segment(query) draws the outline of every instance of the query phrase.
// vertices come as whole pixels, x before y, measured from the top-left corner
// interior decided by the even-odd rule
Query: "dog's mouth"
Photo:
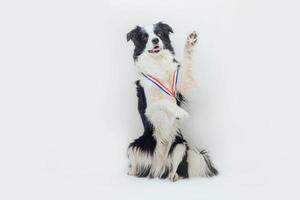
[[[154,46],[151,50],[148,50],[149,53],[157,53],[161,51],[161,47],[158,45]]]

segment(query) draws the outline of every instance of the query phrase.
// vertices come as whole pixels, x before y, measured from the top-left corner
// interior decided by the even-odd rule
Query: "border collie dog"
[[[179,126],[181,121],[189,117],[188,112],[181,107],[185,100],[184,94],[196,84],[192,76],[192,61],[193,53],[197,40],[197,35],[195,31],[188,35],[185,46],[183,59],[181,64],[175,59],[174,52],[169,35],[174,32],[171,27],[164,23],[160,22],[156,24],[143,27],[137,26],[127,34],[127,41],[132,41],[135,45],[133,56],[134,62],[140,72],[139,77],[136,83],[138,102],[138,110],[142,120],[144,128],[143,135],[136,139],[129,145],[127,153],[130,163],[128,174],[134,176],[155,178],[153,177],[166,178],[175,181],[181,178],[187,178],[197,176],[203,176],[210,177],[218,174],[205,150],[200,151],[196,148],[190,148],[183,136]]]

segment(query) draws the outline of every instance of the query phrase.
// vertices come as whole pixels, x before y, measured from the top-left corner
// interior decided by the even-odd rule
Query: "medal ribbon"
[[[150,75],[142,73],[143,76],[153,83],[165,93],[168,95],[173,97],[176,98],[175,96],[175,92],[178,79],[178,69],[176,69],[172,74],[172,76],[171,89],[169,89],[157,79]]]

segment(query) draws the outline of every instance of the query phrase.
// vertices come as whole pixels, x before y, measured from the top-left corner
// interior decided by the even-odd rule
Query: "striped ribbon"
[[[153,83],[164,92],[168,95],[173,97],[176,98],[175,93],[177,83],[178,79],[178,70],[180,69],[176,69],[172,74],[172,76],[171,89],[169,89],[157,79],[150,75],[142,73],[143,76]]]

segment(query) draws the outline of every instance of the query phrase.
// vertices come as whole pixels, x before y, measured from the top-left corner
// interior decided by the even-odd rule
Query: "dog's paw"
[[[195,46],[195,45],[197,42],[198,36],[196,32],[197,31],[193,31],[193,32],[189,34],[187,38],[186,45],[187,47],[191,47]]]
[[[189,118],[189,116],[190,116],[188,112],[181,108],[177,110],[176,117],[177,120],[181,120]]]
[[[178,180],[179,180],[180,177],[179,176],[176,172],[175,174],[170,174],[168,178],[170,181],[174,182]]]
[[[128,173],[126,173],[130,176],[136,176],[136,174],[133,169],[132,171],[132,168],[129,168]]]

